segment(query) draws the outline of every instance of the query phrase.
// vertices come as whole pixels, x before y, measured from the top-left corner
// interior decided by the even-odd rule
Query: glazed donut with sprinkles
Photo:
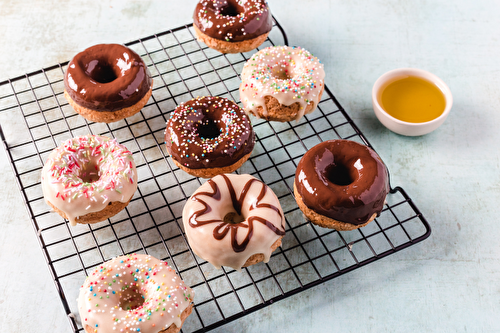
[[[73,138],[68,140],[51,152],[42,170],[41,180],[45,201],[59,214],[70,221],[71,226],[77,223],[92,223],[103,221],[117,213],[127,206],[137,188],[137,173],[132,154],[126,147],[107,137],[90,135]]]
[[[175,333],[180,331],[183,323],[192,311],[194,294],[167,263],[145,254],[131,254],[110,260],[95,268],[82,285],[78,300],[79,315],[86,333],[102,333],[117,332],[130,333],[134,332],[149,333]]]
[[[277,46],[275,47],[268,47],[254,54],[245,64],[241,74],[240,99],[247,114],[252,114],[256,117],[274,121],[284,121],[298,120],[305,114],[311,113],[319,103],[324,89],[324,80],[325,74],[322,63],[307,50],[299,47]]]

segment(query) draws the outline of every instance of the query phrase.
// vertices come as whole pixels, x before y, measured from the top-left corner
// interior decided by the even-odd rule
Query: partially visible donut
[[[185,205],[183,211],[183,223],[190,247],[197,255],[206,260],[216,267],[227,266],[237,270],[262,261],[268,262],[273,251],[281,244],[281,240],[285,233],[285,218],[278,199],[272,190],[265,184],[250,175],[225,174],[216,176],[206,182],[194,192]]]
[[[103,221],[117,213],[127,206],[137,188],[137,173],[132,154],[126,147],[107,137],[90,135],[73,138],[68,140],[51,152],[42,170],[41,178],[42,188],[45,200],[52,208],[64,218],[68,219],[71,225],[78,223],[92,223]]]
[[[175,109],[167,123],[165,134],[165,141],[167,149],[176,165],[183,170],[196,177],[210,178],[219,174],[232,172],[239,168],[250,156],[255,142],[255,134],[248,118],[238,105],[225,98],[208,96],[206,97],[198,97],[181,104]]]
[[[241,74],[241,82],[239,90],[240,98],[246,113],[271,121],[284,121],[299,120],[303,115],[313,112],[320,101],[324,88],[324,80],[325,74],[323,66],[317,58],[307,51],[299,47],[276,46],[262,49],[251,57],[245,64]]]
[[[200,0],[195,9],[193,16],[194,24],[193,26],[198,39],[203,42],[208,46],[222,53],[232,53],[247,52],[256,48],[264,42],[272,28],[272,16],[266,1],[262,0]]]
[[[389,181],[387,168],[381,159],[373,150],[366,146],[350,140],[329,140],[321,143],[313,147],[306,152],[298,164],[295,177],[294,190],[296,200],[300,208],[307,218],[313,223],[323,227],[339,230],[352,230],[365,226],[380,214],[384,206],[386,197],[389,191]]]
[[[179,332],[185,320],[192,312],[194,293],[166,263],[146,254],[133,254],[115,258],[102,264],[95,268],[82,285],[78,300],[78,305],[81,321],[86,333],[132,332],[151,333],[174,333]]]
[[[110,123],[133,115],[141,110],[151,96],[152,90],[152,78],[146,65],[139,55],[127,47],[119,44],[100,44],[88,48],[76,55],[69,64],[64,77],[65,91],[64,95],[75,111],[90,121]]]

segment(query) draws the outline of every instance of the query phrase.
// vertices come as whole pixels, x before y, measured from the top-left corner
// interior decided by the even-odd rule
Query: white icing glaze
[[[209,180],[194,192],[185,205],[183,211],[183,222],[190,246],[195,253],[218,268],[225,266],[240,270],[250,256],[257,254],[264,254],[264,263],[269,261],[272,251],[271,246],[281,237],[285,235],[285,219],[278,198],[268,186],[250,175],[225,174],[217,176]],[[241,223],[227,223],[223,220],[228,213],[237,213],[238,201],[242,201],[241,208]],[[230,189],[234,189],[233,200]]]
[[[162,331],[174,323],[179,329],[182,325],[181,314],[190,304],[194,296],[193,292],[166,263],[151,256],[143,254],[135,254],[115,258],[97,267],[87,278],[80,289],[78,304],[82,325],[91,327],[96,333],[121,332],[140,332],[145,333]]]
[[[127,202],[133,195],[137,187],[137,173],[131,152],[124,146],[109,138],[101,136],[83,136],[70,139],[51,152],[43,168],[41,177],[42,187],[45,199],[60,210],[65,213],[72,225],[76,225],[79,217],[89,213],[101,211],[111,202]]]
[[[304,114],[307,105],[313,102],[313,110],[317,106],[324,83],[325,72],[322,65],[317,58],[307,51],[299,47],[277,46],[265,48],[253,55],[244,66],[241,74],[240,99],[247,114],[251,113],[258,117],[257,107],[261,106],[265,117],[268,113],[265,103],[265,96],[271,96],[277,99],[280,104],[287,106],[297,102],[300,104],[300,109],[295,119],[299,120]]]

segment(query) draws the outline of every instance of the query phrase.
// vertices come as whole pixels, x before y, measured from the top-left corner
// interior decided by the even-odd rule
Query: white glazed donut
[[[93,223],[102,221],[116,214],[127,205],[137,188],[137,173],[132,154],[126,147],[107,137],[90,135],[73,138],[68,140],[51,152],[42,170],[41,179],[43,193],[46,201],[59,214],[70,221],[71,225],[78,223]]]
[[[239,270],[243,267],[262,261],[268,262],[272,253],[281,243],[281,239],[285,234],[285,219],[278,199],[272,190],[264,183],[250,175],[222,174],[209,180],[196,190],[186,203],[183,210],[183,221],[189,244],[195,253],[218,268],[226,266]]]
[[[299,47],[279,46],[272,46],[261,50],[252,56],[245,64],[241,74],[241,82],[239,90],[240,96],[245,112],[267,120],[283,121],[298,120],[305,114],[312,112],[316,107],[321,97],[324,87],[324,80],[325,74],[322,63],[307,50]]]
[[[82,325],[87,333],[132,332],[150,333],[165,332],[171,333],[180,331],[182,324],[192,310],[193,292],[166,263],[151,256],[143,254],[133,254],[115,258],[100,265],[87,277],[80,290],[78,305]]]

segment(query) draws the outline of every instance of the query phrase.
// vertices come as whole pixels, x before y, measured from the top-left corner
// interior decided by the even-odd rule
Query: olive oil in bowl
[[[402,121],[414,123],[421,123],[430,121],[439,117],[445,111],[446,102],[444,94],[434,83],[422,78],[414,76],[407,76],[392,82],[387,85],[383,90],[380,97],[380,103],[382,108],[391,116]]]

